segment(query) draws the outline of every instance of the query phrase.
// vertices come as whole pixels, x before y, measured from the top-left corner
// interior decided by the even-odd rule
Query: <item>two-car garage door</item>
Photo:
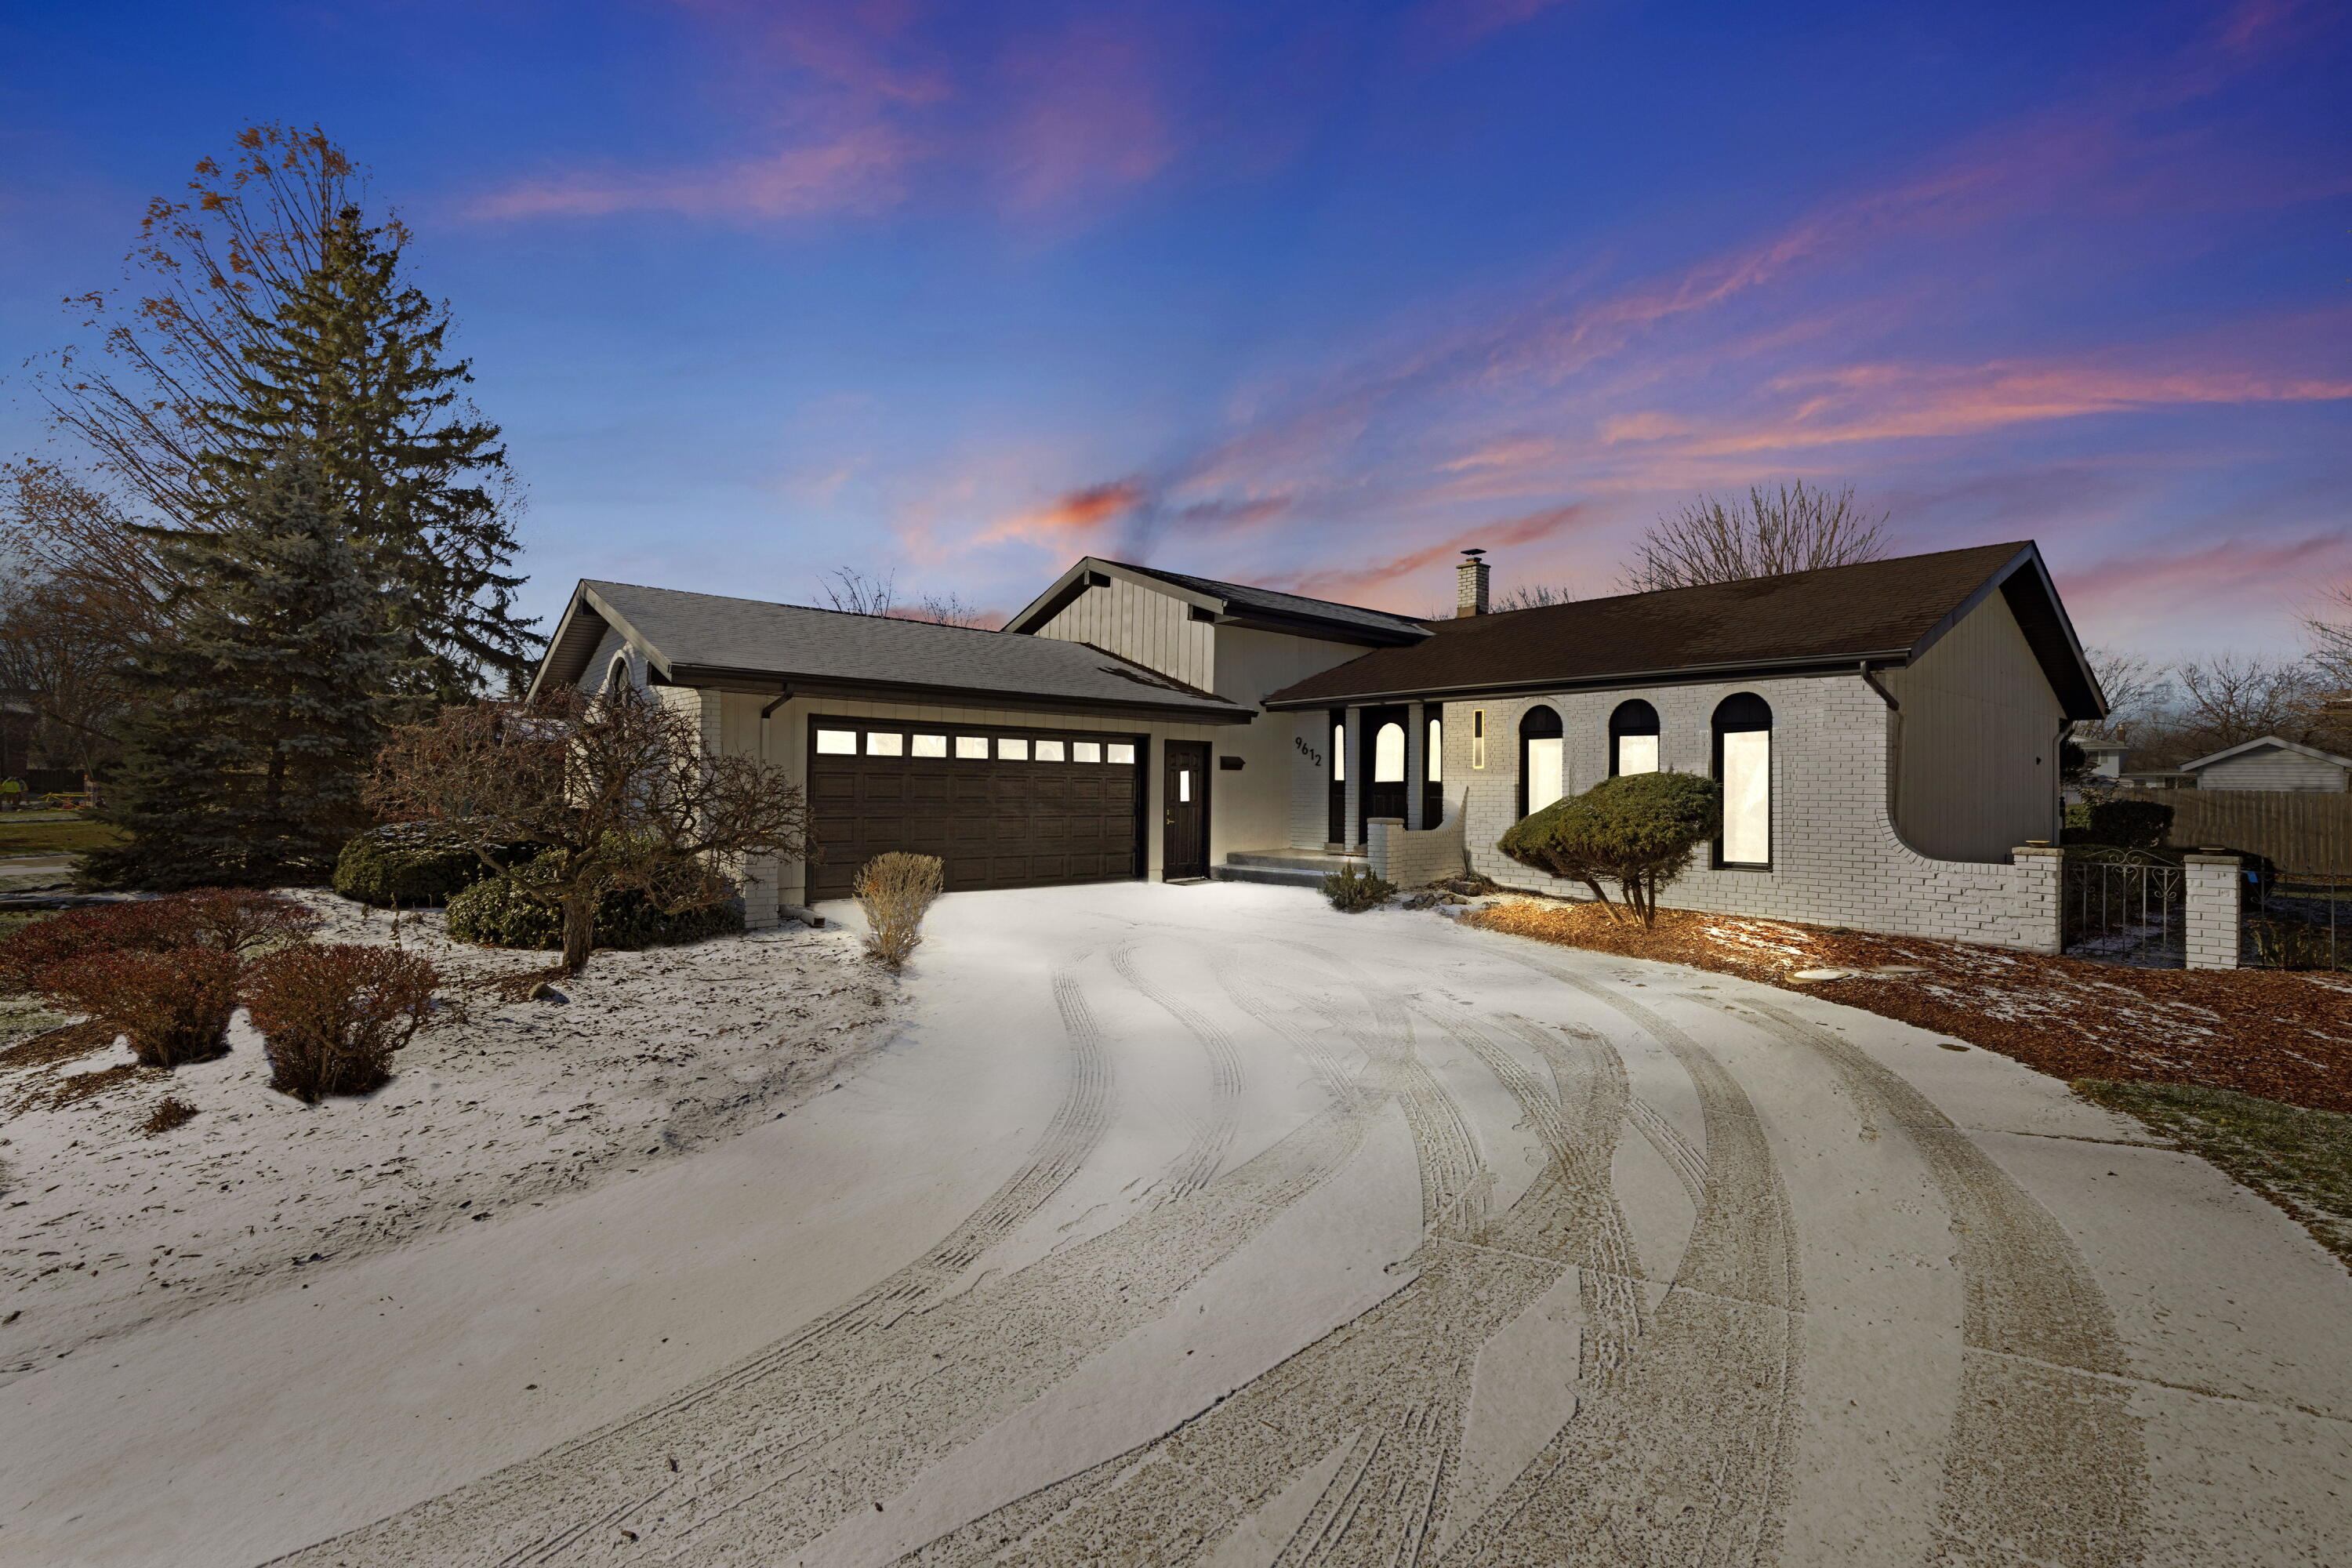
[[[812,720],[807,776],[814,832],[824,859],[810,868],[811,899],[847,897],[858,867],[874,855],[897,849],[939,856],[946,864],[946,887],[954,891],[1133,878],[1141,875],[1141,778],[1147,746],[1140,736],[1031,729],[913,723],[892,721],[819,718]]]

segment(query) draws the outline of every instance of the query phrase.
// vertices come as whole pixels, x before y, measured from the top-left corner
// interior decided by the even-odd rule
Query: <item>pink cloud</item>
[[[1080,488],[1063,494],[1045,507],[1004,520],[980,534],[973,543],[982,545],[1018,540],[1068,547],[1133,512],[1145,500],[1147,491],[1141,479],[1129,478]]]
[[[1000,140],[997,176],[1009,207],[1024,212],[1101,195],[1110,190],[1147,181],[1169,166],[1176,155],[1177,141],[1147,56],[1145,37],[1089,23],[1051,38],[1016,41],[1000,67],[1009,111]]]
[[[1570,504],[1467,529],[1443,542],[1370,563],[1310,573],[1276,581],[1276,584],[1306,595],[1347,602],[1371,595],[1403,580],[1429,573],[1433,590],[1438,585],[1433,568],[1467,548],[1504,549],[1541,541],[1593,521],[1592,510],[1581,504]]]
[[[626,211],[667,211],[689,216],[782,219],[841,212],[870,212],[891,205],[903,195],[900,176],[914,154],[910,142],[881,126],[866,126],[841,132],[829,140],[790,147],[764,157],[721,165],[651,174],[583,173],[519,184],[477,199],[467,210],[476,217],[489,219],[602,216]]]

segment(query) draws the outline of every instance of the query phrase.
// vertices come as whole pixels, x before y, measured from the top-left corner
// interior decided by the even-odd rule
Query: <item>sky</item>
[[[453,306],[478,407],[503,426],[523,484],[527,607],[551,618],[581,575],[800,603],[841,567],[1006,615],[1087,552],[1420,614],[1449,608],[1457,550],[1486,548],[1497,583],[1609,594],[1643,529],[1696,497],[1793,480],[1854,488],[1904,552],[2038,540],[2087,643],[2156,654],[2290,650],[2326,587],[2352,578],[2352,9],[2328,0],[1639,5],[1632,0],[1413,0],[1404,4],[637,0],[68,5],[0,1],[0,454],[77,458],[44,421],[36,372],[82,335],[65,297],[119,285],[141,212],[252,121],[317,123],[354,155],[413,230],[412,278]]]

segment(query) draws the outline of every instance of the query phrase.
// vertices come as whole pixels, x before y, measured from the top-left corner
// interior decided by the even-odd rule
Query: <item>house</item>
[[[842,895],[865,858],[888,848],[940,854],[952,889],[1219,875],[1307,880],[1352,861],[1409,884],[1472,867],[1507,884],[1581,896],[1499,856],[1493,843],[1517,817],[1613,773],[1668,767],[1721,777],[1729,795],[1724,837],[1673,893],[1677,905],[2043,948],[2054,928],[2060,742],[2073,723],[2104,716],[2102,699],[2035,546],[2015,542],[1720,584],[1491,613],[1486,563],[1474,553],[1456,568],[1456,616],[1429,620],[1091,557],[1079,561],[996,633],[604,582],[582,582],[558,626],[534,688],[627,679],[694,713],[715,751],[764,756],[806,782],[820,862],[740,868],[755,924],[783,904]]]
[[[2077,738],[2074,742],[2085,758],[2084,773],[2088,781],[2111,784],[2120,782],[2124,761],[2132,748],[2129,742]]]
[[[2189,775],[2199,789],[2342,793],[2352,779],[2352,759],[2273,736],[2264,736],[2182,763],[2179,771]]]

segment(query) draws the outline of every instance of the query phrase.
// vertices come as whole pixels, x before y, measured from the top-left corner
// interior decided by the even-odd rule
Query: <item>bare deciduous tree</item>
[[[890,575],[870,576],[854,568],[840,567],[818,583],[829,608],[845,613],[887,617],[896,606],[894,577]]]
[[[1746,499],[1705,496],[1655,523],[1643,537],[1624,571],[1623,585],[1630,592],[1645,592],[1761,577],[1879,559],[1885,552],[1885,515],[1871,520],[1857,507],[1852,485],[1832,491],[1798,480],[1772,490],[1752,486]]]
[[[1489,608],[1496,613],[1556,605],[1575,602],[1578,595],[1567,585],[1529,584],[1515,587],[1493,601]]]
[[[2178,662],[2172,668],[2181,697],[2179,715],[2184,741],[2210,752],[2268,735],[2310,744],[2321,719],[2321,701],[2326,683],[2318,668],[2305,660],[2231,654]]]
[[[368,802],[387,818],[436,821],[455,835],[522,896],[562,913],[563,973],[580,973],[593,950],[595,909],[605,893],[635,889],[667,914],[710,907],[732,895],[722,865],[747,853],[804,860],[809,856],[808,816],[803,793],[782,768],[751,757],[709,755],[694,720],[624,683],[589,699],[564,689],[526,704],[483,702],[445,709],[433,722],[398,729],[379,755]],[[508,847],[519,842],[536,847],[520,857]]]
[[[2332,619],[2327,616],[2336,611],[2352,616],[2352,582],[2331,588],[2327,596],[2335,609],[2306,618],[2305,625],[2312,638],[2315,660],[2338,688],[2352,687],[2352,619]]]

